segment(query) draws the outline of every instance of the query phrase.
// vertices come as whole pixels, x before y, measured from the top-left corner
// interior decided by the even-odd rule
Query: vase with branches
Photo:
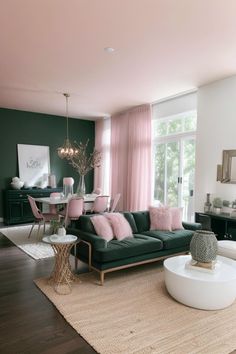
[[[75,152],[73,155],[68,158],[69,162],[75,169],[79,174],[80,178],[78,186],[76,193],[82,196],[86,194],[85,181],[84,177],[88,172],[96,167],[100,167],[101,159],[101,152],[95,149],[90,153],[87,152],[87,149],[89,141],[88,139],[86,143],[79,142],[81,143],[77,144],[76,142],[76,147]]]

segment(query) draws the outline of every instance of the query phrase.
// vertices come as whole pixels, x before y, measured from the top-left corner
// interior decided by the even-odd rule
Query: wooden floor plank
[[[36,286],[33,281],[36,278],[48,276],[52,270],[54,259],[35,260],[31,258],[19,249],[10,241],[0,233],[0,354],[51,354],[55,353],[60,354],[70,354],[74,353],[85,354],[95,354],[96,352],[63,318],[54,306]],[[81,263],[79,271],[84,271],[88,268]]]

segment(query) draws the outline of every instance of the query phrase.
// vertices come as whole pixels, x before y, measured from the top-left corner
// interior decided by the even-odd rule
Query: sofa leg
[[[104,284],[104,273],[102,270],[100,273],[100,285],[103,286]]]
[[[83,240],[81,240],[79,241],[87,245],[88,247],[89,254],[88,257],[89,255],[88,263],[88,268],[90,273],[92,270],[92,247],[90,243]]]

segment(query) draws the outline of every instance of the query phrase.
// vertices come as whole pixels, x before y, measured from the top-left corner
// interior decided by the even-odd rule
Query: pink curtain
[[[121,113],[112,116],[111,121],[111,196],[114,197],[117,193],[121,193],[121,199],[119,205],[119,210],[126,210],[135,211],[147,209],[151,202],[151,110],[150,105],[142,105]]]
[[[100,119],[95,122],[95,148],[102,153],[101,167],[95,168],[94,175],[94,189],[101,188],[103,194],[110,195],[110,118],[106,118],[104,119]]]
[[[102,143],[102,139],[104,127],[104,119],[100,119],[96,121],[95,122],[95,149],[96,149],[101,152],[102,152],[103,148]],[[102,188],[103,174],[103,169],[101,168],[95,168],[94,171],[94,189],[98,188]],[[104,161],[101,161],[101,165],[103,162]],[[103,160],[103,155],[102,158]]]

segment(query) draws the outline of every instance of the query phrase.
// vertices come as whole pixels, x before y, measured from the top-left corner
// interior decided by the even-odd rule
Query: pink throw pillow
[[[98,236],[99,236],[107,241],[108,241],[112,240],[114,236],[112,228],[109,222],[105,216],[101,215],[96,215],[90,218],[93,225]]]
[[[157,230],[168,231],[172,231],[171,225],[172,221],[172,216],[169,208],[167,207],[149,207],[150,219],[150,230]]]
[[[127,237],[133,237],[133,235],[131,227],[129,223],[123,215],[119,213],[109,213],[105,214],[106,217],[109,221],[112,227],[114,235],[117,239],[117,240],[121,240]]]
[[[172,230],[183,229],[184,229],[182,224],[182,220],[183,208],[173,207],[169,209],[170,210],[172,218],[171,226]]]

